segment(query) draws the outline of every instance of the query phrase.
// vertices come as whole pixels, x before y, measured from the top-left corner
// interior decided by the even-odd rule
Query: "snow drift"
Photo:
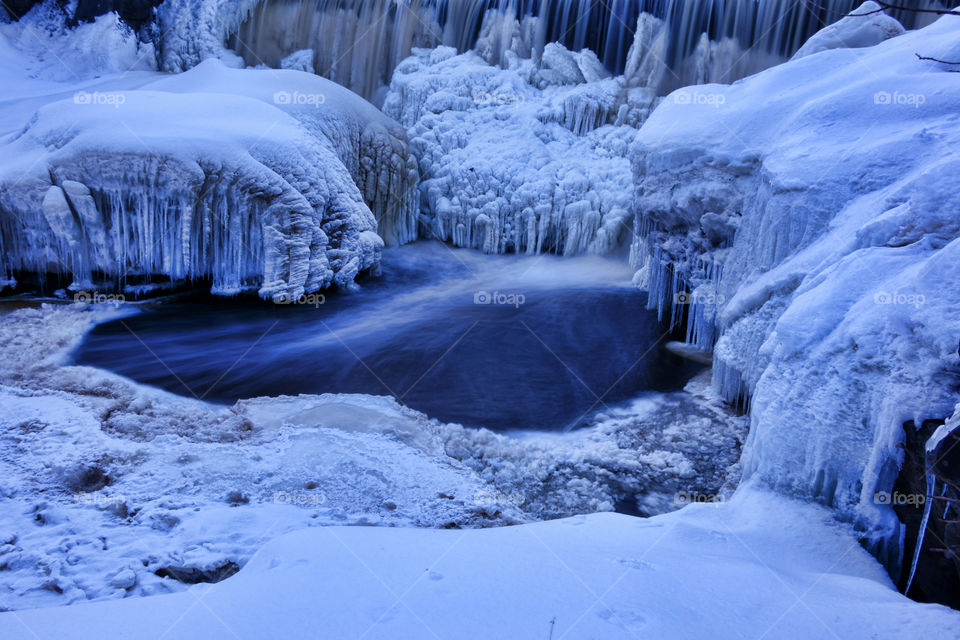
[[[147,639],[161,634],[199,640],[276,637],[314,637],[319,633],[345,638],[550,638],[629,640],[639,638],[715,638],[730,640],[762,634],[777,638],[838,639],[925,637],[939,640],[954,636],[960,614],[940,606],[915,604],[893,591],[881,569],[822,508],[756,489],[722,505],[694,505],[679,512],[646,520],[615,514],[598,514],[521,526],[467,531],[446,531],[368,527],[324,527],[291,533],[269,541],[234,578],[215,585],[196,587],[192,592],[0,614],[0,634],[12,640],[46,637]]]

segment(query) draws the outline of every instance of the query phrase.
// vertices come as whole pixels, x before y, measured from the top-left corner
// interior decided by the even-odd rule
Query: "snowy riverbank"
[[[948,640],[960,625],[960,613],[937,605],[919,605],[896,593],[881,567],[860,547],[849,528],[836,524],[828,510],[753,488],[742,488],[730,503],[692,506],[676,513],[645,519],[613,514],[599,514],[504,528],[458,531],[344,527],[323,527],[285,535],[266,543],[237,576],[216,585],[198,585],[186,593],[0,614],[0,635],[10,640],[45,638],[97,639],[108,638],[258,639],[272,637],[399,638],[710,638],[896,639],[909,637]]]

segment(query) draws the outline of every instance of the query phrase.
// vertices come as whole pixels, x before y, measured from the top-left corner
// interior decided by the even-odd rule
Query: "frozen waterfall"
[[[660,91],[702,82],[730,82],[788,59],[815,32],[857,7],[858,0],[828,0],[816,3],[775,0],[615,0],[608,2],[529,0],[227,0],[168,0],[159,9],[162,36],[159,43],[164,68],[182,70],[209,56],[232,56],[223,50],[225,43],[249,65],[279,66],[285,57],[301,49],[313,51],[312,69],[378,103],[377,93],[389,83],[394,68],[417,47],[454,46],[460,53],[475,48],[490,62],[502,63],[507,52],[538,57],[547,43],[557,42],[574,51],[590,48],[611,72],[620,74],[629,66],[627,52],[636,35],[635,26],[643,13],[666,25],[657,59]],[[930,16],[897,10],[892,14],[909,28],[929,22]],[[905,6],[941,6],[934,0],[905,0]]]

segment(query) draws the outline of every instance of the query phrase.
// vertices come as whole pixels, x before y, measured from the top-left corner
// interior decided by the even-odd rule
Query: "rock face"
[[[0,166],[0,241],[3,247],[2,269],[9,275],[18,272],[73,274],[73,289],[91,288],[93,279],[122,283],[132,278],[165,277],[174,280],[210,280],[213,293],[228,294],[255,289],[261,297],[298,296],[331,286],[349,287],[360,272],[377,267],[384,236],[391,244],[413,239],[417,194],[416,162],[409,158],[404,131],[363,100],[329,81],[297,71],[230,70],[212,59],[189,72],[127,90],[103,92],[78,91],[72,98],[45,104],[5,146],[6,162]]]
[[[899,522],[888,505],[878,503],[875,495],[892,490],[902,458],[903,423],[950,417],[957,402],[956,342],[960,331],[960,303],[955,284],[960,276],[960,198],[949,177],[960,171],[960,133],[954,113],[960,94],[954,75],[916,58],[915,50],[940,59],[958,59],[955,17],[947,16],[930,26],[864,49],[836,49],[802,57],[731,86],[689,87],[666,97],[641,130],[631,150],[636,185],[637,279],[648,282],[655,305],[689,320],[689,340],[705,349],[714,344],[714,383],[728,399],[750,398],[751,432],[743,454],[744,476],[789,493],[818,499],[855,524],[896,576],[900,562]]]

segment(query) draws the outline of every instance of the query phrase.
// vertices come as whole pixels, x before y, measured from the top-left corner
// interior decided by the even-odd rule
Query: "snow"
[[[595,416],[590,427],[565,434],[498,434],[438,422],[384,398],[354,395],[254,398],[223,408],[141,387],[107,372],[68,365],[68,352],[95,322],[137,311],[127,304],[42,306],[0,316],[0,609],[1,637],[152,637],[164,629],[183,637],[315,635],[320,628],[341,637],[743,637],[954,637],[959,614],[899,596],[873,552],[892,571],[899,569],[901,524],[874,495],[891,489],[900,464],[904,422],[952,416],[927,445],[931,451],[958,425],[956,350],[960,305],[952,285],[960,278],[960,198],[951,184],[960,167],[959,88],[946,65],[915,56],[960,60],[955,15],[906,34],[882,16],[849,17],[815,35],[792,61],[732,85],[688,86],[659,101],[652,87],[664,83],[665,22],[641,15],[625,76],[610,78],[591,52],[532,46],[533,22],[486,22],[475,52],[417,50],[398,66],[384,105],[397,124],[345,89],[300,70],[249,69],[223,45],[254,2],[167,2],[161,12],[163,69],[195,68],[175,77],[153,71],[152,52],[109,15],[70,31],[60,28],[50,3],[16,24],[0,24],[0,77],[11,89],[0,105],[0,237],[5,285],[14,269],[74,273],[73,289],[97,288],[99,277],[209,278],[217,294],[254,289],[265,298],[350,286],[360,270],[376,268],[383,244],[410,241],[418,231],[485,252],[612,254],[630,258],[664,318],[688,320],[686,341],[673,350],[714,361],[711,385],[699,377],[681,394],[645,395]],[[695,82],[713,78],[743,53],[738,42],[701,37],[685,67]],[[750,431],[726,414],[715,394],[749,406]],[[190,588],[166,575],[222,578],[240,569],[235,578]],[[598,513],[637,496],[636,509],[652,518]],[[305,49],[284,65],[309,70]]]
[[[896,19],[884,13],[878,3],[868,0],[859,7],[846,16],[815,34],[795,53],[792,59],[798,59],[827,49],[869,47],[904,33],[904,28]]]
[[[954,76],[935,63],[918,60],[916,54],[957,60],[957,16],[945,16],[932,25],[865,48],[829,49],[809,54],[729,86],[709,85],[681,89],[666,98],[642,127],[631,150],[636,186],[641,274],[651,285],[651,300],[672,311],[689,299],[693,317],[703,313],[714,329],[690,338],[703,350],[714,344],[714,382],[730,402],[745,394],[751,406],[751,432],[743,454],[743,476],[792,495],[819,500],[858,525],[874,551],[896,571],[899,524],[889,507],[875,504],[874,493],[891,490],[902,457],[903,423],[950,416],[956,404],[956,349],[960,312],[954,284],[960,276],[960,201],[950,178],[960,170],[960,134],[956,114],[960,92]],[[812,40],[825,43],[830,30]]]
[[[66,24],[63,9],[54,2],[48,1],[34,6],[28,14],[15,23],[0,24],[0,30],[4,35],[3,49],[14,48],[26,54],[18,64],[5,72],[11,75],[24,75],[46,82],[69,82],[87,80],[105,74],[119,74],[131,71],[156,71],[156,56],[153,45],[139,40],[131,28],[124,23],[116,13],[107,13],[88,23],[82,22],[69,29]],[[5,90],[16,90],[15,86],[6,85]]]
[[[0,614],[0,634],[11,639],[42,637],[219,638],[306,637],[321,633],[343,638],[506,637],[598,638],[681,637],[739,638],[757,635],[785,638],[899,638],[919,634],[932,639],[952,637],[960,621],[960,614],[940,606],[914,604],[893,590],[885,574],[845,527],[834,524],[828,511],[753,488],[726,503],[692,505],[682,511],[645,520],[622,515],[599,514],[497,529],[452,531],[366,527],[323,527],[286,534],[269,541],[235,577],[214,585],[199,585],[184,593]],[[118,585],[127,583],[129,575],[117,575]]]

